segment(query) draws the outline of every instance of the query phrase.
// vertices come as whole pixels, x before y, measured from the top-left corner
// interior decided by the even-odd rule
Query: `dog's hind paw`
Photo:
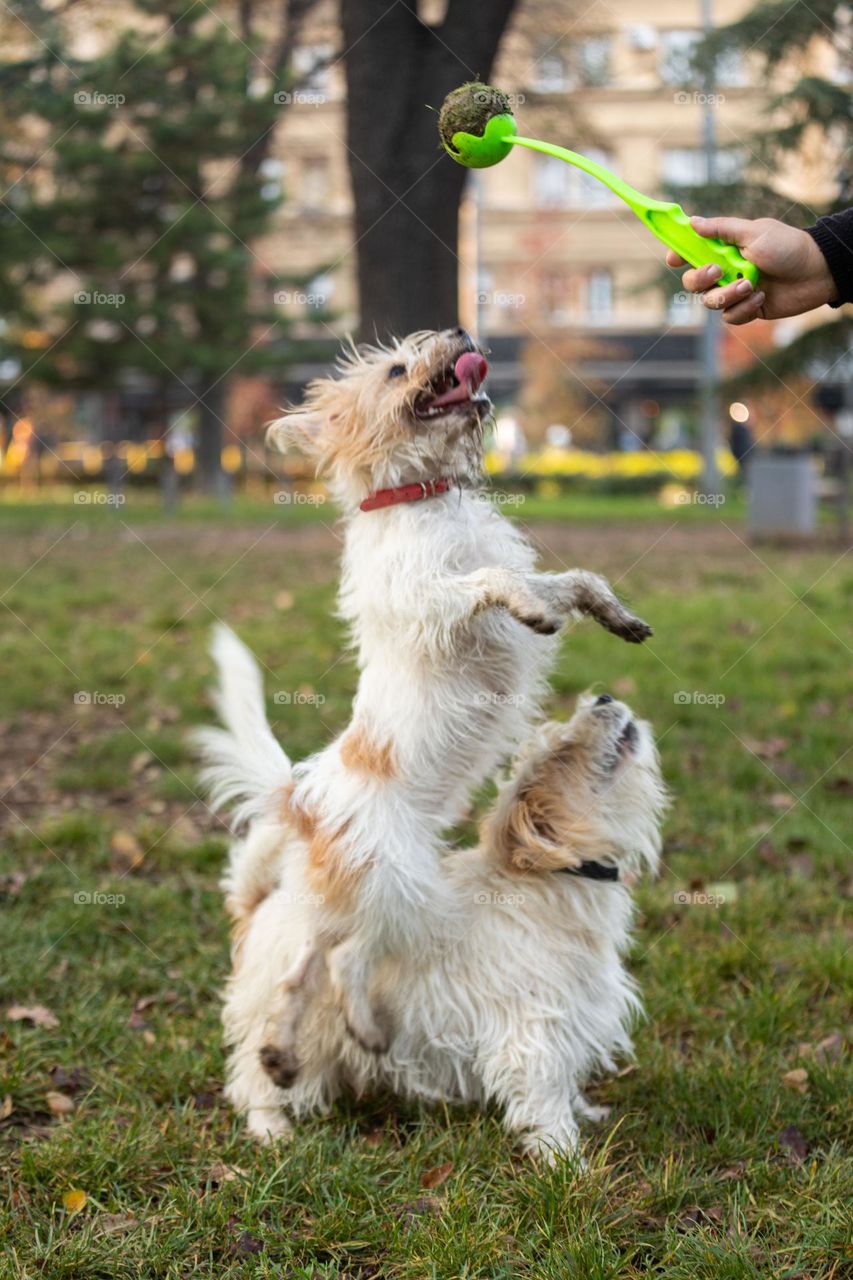
[[[288,1048],[269,1043],[261,1047],[259,1054],[261,1065],[266,1073],[279,1088],[286,1089],[292,1087],[298,1076],[301,1068],[301,1064],[293,1050]]]
[[[362,1017],[354,1017],[355,1010],[348,1008],[344,1010],[344,1020],[347,1032],[366,1052],[377,1055],[387,1052],[392,1040],[392,1030],[389,1018],[383,1007],[373,1008],[368,1014],[365,1010],[361,1010]]]

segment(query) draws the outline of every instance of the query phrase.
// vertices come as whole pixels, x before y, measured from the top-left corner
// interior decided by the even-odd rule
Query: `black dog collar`
[[[589,860],[581,862],[577,867],[566,867],[557,869],[563,873],[596,881],[604,881],[615,882],[619,880],[619,872],[618,867]]]

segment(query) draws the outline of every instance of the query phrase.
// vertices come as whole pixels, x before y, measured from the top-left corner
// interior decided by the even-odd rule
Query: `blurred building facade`
[[[460,317],[490,345],[494,358],[491,386],[506,403],[514,401],[524,372],[526,346],[533,342],[552,346],[554,362],[609,414],[608,443],[633,444],[654,434],[661,444],[683,442],[688,436],[699,373],[698,337],[704,312],[697,298],[680,290],[669,300],[660,286],[664,249],[612,193],[582,172],[556,159],[517,148],[505,163],[470,176],[461,221]],[[757,162],[749,142],[774,87],[760,81],[748,56],[724,59],[709,98],[707,86],[690,84],[690,54],[701,35],[701,0],[660,0],[651,11],[641,0],[615,0],[572,8],[545,0],[526,0],[504,41],[492,79],[513,95],[521,132],[585,152],[647,195],[671,198],[673,188],[702,184],[708,177],[703,141],[703,112],[712,108],[717,142],[717,181]],[[285,196],[276,227],[259,251],[262,257],[303,277],[305,286],[281,293],[282,304],[304,333],[329,336],[353,330],[358,321],[344,114],[345,83],[332,16],[321,14],[300,53],[305,68],[327,59],[329,64],[307,79],[288,104],[269,181],[282,184]],[[725,333],[724,363],[733,368],[773,341],[771,325]],[[801,202],[825,197],[833,175],[817,168],[787,175]],[[714,22],[729,23],[750,8],[748,0],[713,0]],[[307,364],[294,370],[295,382],[313,369]]]

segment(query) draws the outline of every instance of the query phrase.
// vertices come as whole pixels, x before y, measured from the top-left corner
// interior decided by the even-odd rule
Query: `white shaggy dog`
[[[474,491],[482,464],[482,422],[491,406],[481,389],[487,362],[462,329],[416,334],[387,348],[354,349],[336,377],[312,383],[305,406],[274,423],[270,434],[283,448],[293,444],[316,457],[344,514],[345,536],[340,611],[351,627],[360,673],[351,722],[344,732],[317,755],[293,767],[265,725],[258,677],[251,659],[228,632],[219,633],[215,651],[223,679],[219,707],[228,731],[206,730],[201,735],[216,803],[242,799],[237,818],[253,821],[247,844],[235,851],[228,903],[240,941],[269,885],[268,866],[299,863],[306,892],[300,906],[300,949],[288,949],[275,1022],[269,1021],[263,1071],[254,1046],[253,1086],[234,1087],[233,1096],[255,1111],[299,1077],[301,1024],[329,980],[352,1036],[372,1052],[386,1051],[395,1032],[395,1016],[372,980],[385,956],[424,956],[457,908],[441,863],[442,832],[465,814],[471,792],[517,749],[534,720],[556,648],[555,634],[568,619],[585,613],[625,640],[642,641],[651,630],[623,606],[604,579],[584,571],[537,573],[534,552],[520,531]]]
[[[293,1088],[279,1089],[260,1067],[259,1054],[278,1018],[282,976],[311,939],[309,870],[306,857],[294,850],[284,866],[275,867],[266,856],[266,842],[279,843],[276,828],[258,828],[234,852],[227,886],[234,902],[260,901],[249,918],[230,981],[224,1012],[226,1039],[232,1047],[227,1093],[257,1135],[281,1135],[291,1127],[286,1112],[299,1116],[327,1108],[344,1087],[362,1093],[378,1086],[425,1098],[501,1104],[506,1124],[527,1151],[551,1156],[574,1148],[580,1118],[598,1119],[602,1112],[585,1101],[581,1089],[594,1071],[615,1069],[614,1056],[630,1052],[630,1025],[639,1001],[623,964],[632,912],[629,884],[638,871],[658,865],[660,816],[665,798],[649,726],[634,720],[627,706],[606,696],[582,698],[569,724],[545,723],[525,747],[482,830],[479,847],[449,852],[442,865],[443,920],[434,924],[426,944],[379,961],[373,987],[392,1017],[396,1033],[386,1053],[367,1053],[350,1035],[329,987],[320,977],[300,1034],[301,1071]]]

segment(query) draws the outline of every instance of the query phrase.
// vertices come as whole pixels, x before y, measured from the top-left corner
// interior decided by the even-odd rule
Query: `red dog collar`
[[[382,489],[367,496],[359,505],[361,510],[367,512],[398,504],[418,501],[433,497],[445,492],[456,484],[454,477],[445,477],[430,481],[414,483],[393,488]]]

